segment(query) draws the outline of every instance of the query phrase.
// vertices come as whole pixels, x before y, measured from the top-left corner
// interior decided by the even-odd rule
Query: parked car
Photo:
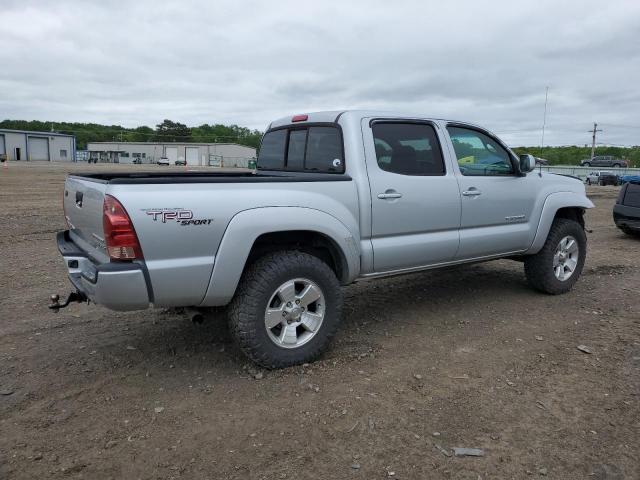
[[[640,236],[640,180],[634,180],[623,184],[613,209],[613,218],[617,227],[627,234]]]
[[[628,167],[628,163],[626,160],[622,159],[612,156],[594,156],[593,158],[587,159],[581,161],[581,166],[589,166],[612,167],[616,168],[623,167]]]
[[[185,159],[184,158],[180,158],[176,160],[175,163],[176,166],[186,166],[187,164]]]
[[[263,137],[255,172],[117,172],[69,174],[64,187],[63,205],[69,229],[58,234],[57,241],[75,291],[62,306],[53,296],[52,309],[59,309],[73,300],[89,300],[114,310],[137,310],[151,307],[183,307],[195,312],[202,308],[225,306],[232,334],[250,359],[270,369],[312,361],[324,351],[340,324],[344,299],[340,287],[356,281],[500,258],[523,261],[527,280],[535,290],[554,295],[569,291],[581,275],[587,252],[583,213],[593,206],[580,179],[535,170],[533,155],[516,156],[499,138],[474,124],[383,112],[346,111],[312,113],[274,120]]]
[[[620,184],[620,176],[612,172],[602,172],[599,178],[599,185],[603,186],[610,185],[616,186]]]
[[[587,173],[586,182],[589,185],[594,185],[592,184],[599,185],[600,175],[611,173],[607,171],[593,171],[588,174]]]
[[[167,166],[171,165],[170,164],[170,162],[168,158],[166,157],[161,157],[157,162],[158,165]]]
[[[640,175],[624,175],[620,177],[620,181],[622,185],[623,184],[629,182],[640,182]]]

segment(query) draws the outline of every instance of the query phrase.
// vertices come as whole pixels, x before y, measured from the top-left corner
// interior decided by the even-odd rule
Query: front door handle
[[[402,194],[393,190],[387,190],[386,192],[378,194],[377,197],[380,199],[394,199],[401,198]]]
[[[475,188],[476,187],[471,187],[470,189],[462,192],[463,197],[464,196],[471,197],[481,195],[482,192]]]

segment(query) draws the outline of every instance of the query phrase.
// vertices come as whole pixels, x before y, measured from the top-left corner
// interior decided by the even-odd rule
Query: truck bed
[[[127,173],[109,172],[97,173],[93,172],[68,175],[72,178],[79,178],[107,184],[169,184],[192,183],[268,183],[291,182],[311,182],[352,181],[351,177],[345,174],[325,173],[272,171],[244,172],[213,172],[203,171],[181,172],[157,172],[143,172]]]

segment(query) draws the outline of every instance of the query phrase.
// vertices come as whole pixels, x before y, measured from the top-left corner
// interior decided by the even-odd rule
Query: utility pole
[[[549,87],[547,85],[546,89],[545,98],[544,112],[543,121],[542,131],[541,148],[544,146],[544,140],[546,121],[547,107],[547,103]]]
[[[594,123],[594,124],[593,130],[588,131],[592,134],[592,145],[591,156],[591,160],[592,162],[595,154],[596,136],[596,132],[600,132],[604,131],[601,129],[597,129],[597,123]]]

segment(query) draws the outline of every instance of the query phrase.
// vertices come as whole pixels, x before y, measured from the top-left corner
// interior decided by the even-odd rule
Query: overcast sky
[[[295,113],[352,108],[406,111],[477,122],[500,134],[511,145],[540,145],[546,86],[550,86],[545,144],[589,144],[589,130],[595,120],[605,129],[598,140],[609,144],[640,145],[640,1],[401,1],[277,1],[273,2],[140,0],[134,1],[0,0],[0,118],[93,122],[128,126],[155,125],[166,118],[193,126],[205,123],[231,123],[263,130],[271,119]]]

